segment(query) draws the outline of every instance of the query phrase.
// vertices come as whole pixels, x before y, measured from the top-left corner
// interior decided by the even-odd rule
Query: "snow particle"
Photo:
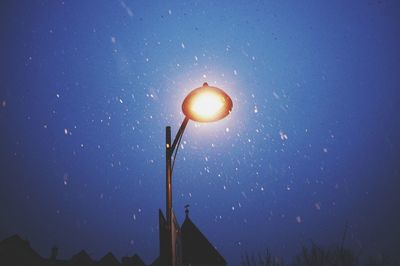
[[[133,12],[129,6],[123,1],[121,1],[121,5],[125,10],[130,17],[133,17]]]
[[[288,138],[287,134],[282,131],[281,129],[279,132],[281,140],[283,140],[283,141],[288,139]]]
[[[69,175],[66,173],[64,173],[63,179],[63,183],[65,186],[68,185],[69,181]]]

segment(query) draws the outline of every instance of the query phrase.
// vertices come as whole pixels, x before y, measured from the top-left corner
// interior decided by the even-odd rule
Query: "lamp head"
[[[222,90],[216,87],[208,86],[208,84],[204,82],[203,86],[195,89],[188,94],[184,100],[182,106],[182,110],[186,117],[192,120],[199,122],[212,122],[217,121],[227,116],[231,112],[233,105],[231,98]]]

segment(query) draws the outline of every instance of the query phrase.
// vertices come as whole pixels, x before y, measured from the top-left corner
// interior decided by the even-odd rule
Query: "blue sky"
[[[346,221],[349,227],[346,245],[366,255],[381,253],[397,256],[400,236],[399,195],[399,102],[400,33],[398,26],[400,6],[396,1],[215,1],[124,1],[4,1],[0,9],[1,46],[0,133],[0,239],[16,233],[30,240],[32,246],[46,257],[52,245],[59,245],[61,257],[68,258],[84,247],[93,258],[101,258],[109,249],[119,257],[137,253],[149,264],[158,254],[158,208],[165,208],[165,184],[164,129],[169,124],[175,133],[183,119],[181,104],[187,93],[207,82],[222,89],[232,96],[234,106],[232,114],[224,120],[208,124],[190,122],[183,138],[173,176],[173,207],[180,222],[184,217],[184,205],[190,204],[190,216],[231,265],[237,265],[245,252],[257,252],[268,248],[274,253],[288,259],[312,240],[327,246],[340,242]]]

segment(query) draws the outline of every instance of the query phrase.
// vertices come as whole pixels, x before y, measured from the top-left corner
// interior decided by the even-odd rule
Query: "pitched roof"
[[[88,266],[96,264],[94,262],[86,252],[87,251],[83,250],[81,251],[72,257],[70,261],[72,265],[81,266]]]
[[[190,264],[195,265],[226,265],[226,261],[196,226],[186,214],[185,220],[181,227],[182,237],[182,256],[183,264],[186,265]]]
[[[17,235],[14,235],[8,238],[7,238],[0,242],[0,265],[42,265],[43,261],[42,257],[33,250],[30,245],[28,241],[23,239]]]
[[[146,265],[140,257],[139,255],[135,254],[134,256],[130,257],[123,257],[122,261],[122,265],[127,266],[146,266]]]
[[[120,263],[111,252],[109,252],[104,256],[102,257],[98,263],[99,266],[118,266],[122,265]]]

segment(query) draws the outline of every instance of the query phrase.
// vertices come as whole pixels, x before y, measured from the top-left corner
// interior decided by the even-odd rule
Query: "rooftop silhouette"
[[[90,257],[85,250],[82,250],[67,260],[57,259],[58,248],[54,247],[52,248],[50,258],[44,258],[38,254],[35,250],[33,250],[28,241],[22,239],[19,235],[14,235],[5,239],[0,242],[0,265],[19,266],[121,266],[119,265],[130,266],[145,266],[145,265],[139,256],[135,255],[132,257],[124,257],[122,264],[118,260],[111,252],[108,253],[98,261],[95,260]]]
[[[22,239],[19,235],[14,235],[5,239],[0,242],[0,265],[21,266],[146,266],[142,259],[136,253],[133,257],[124,256],[121,263],[110,251],[99,260],[94,259],[83,249],[69,259],[58,259],[58,247],[52,247],[49,258],[45,258],[39,255],[30,245],[29,241]],[[189,217],[189,211],[186,205],[186,216],[181,228],[174,217],[176,233],[173,240],[177,245],[175,256],[175,261],[177,266],[199,266],[203,265],[222,266],[226,266],[226,261],[193,222]],[[160,254],[150,266],[166,265],[165,260],[168,253],[166,251],[167,248],[165,234],[165,224],[166,222],[161,210],[159,211],[160,233]]]
[[[189,205],[185,205],[185,212],[186,216],[181,228],[175,219],[175,215],[173,215],[174,234],[172,240],[174,248],[174,256],[175,265],[190,266],[201,266],[206,265],[211,266],[224,266],[227,264],[225,260],[222,256],[192,221],[189,217],[189,211],[188,209]],[[153,266],[169,265],[168,238],[166,220],[161,210],[159,210],[160,246],[160,256],[150,265]]]
[[[192,221],[189,217],[189,212],[190,211],[186,210],[186,216],[181,228],[182,242],[182,259],[183,265],[225,265],[227,264],[225,260],[221,255]]]

